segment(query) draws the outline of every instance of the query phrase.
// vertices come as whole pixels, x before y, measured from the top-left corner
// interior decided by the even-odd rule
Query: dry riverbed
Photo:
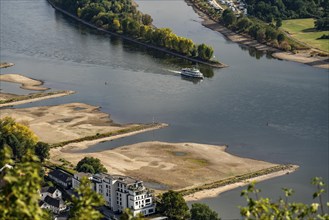
[[[119,131],[119,130],[137,127],[140,125],[134,124],[122,125],[114,123],[110,118],[108,114],[101,112],[98,107],[80,103],[70,103],[56,106],[46,106],[17,109],[1,109],[1,113],[0,118],[8,116],[14,118],[18,122],[22,122],[29,125],[32,131],[35,132],[41,141],[49,143],[56,143],[76,139],[103,133]]]
[[[14,83],[21,84],[20,88],[28,90],[39,91],[38,93],[31,93],[27,95],[20,95],[2,92],[1,90],[0,95],[0,107],[4,107],[24,104],[43,100],[47,99],[60,97],[72,94],[75,92],[73,91],[54,91],[45,93],[44,91],[50,89],[43,86],[43,82],[39,80],[29,78],[25,76],[18,74],[0,74],[0,81]]]
[[[194,188],[213,183],[217,181],[277,166],[276,164],[245,158],[238,157],[230,154],[225,151],[227,147],[193,143],[173,143],[157,142],[146,142],[120,147],[110,150],[86,154],[78,151],[88,148],[87,146],[77,145],[73,143],[61,148],[51,149],[51,158],[52,162],[57,162],[62,158],[75,164],[85,156],[90,156],[99,158],[111,174],[118,174],[130,176],[156,185],[155,189],[159,191],[169,189],[178,190]],[[193,197],[185,197],[189,200],[198,199],[212,196],[214,190],[204,191],[203,194],[195,193]],[[238,184],[234,184],[229,187],[228,186],[217,188],[224,191],[241,186]],[[282,175],[282,173],[273,173],[272,176],[268,176],[268,178]],[[263,179],[258,177],[259,181]],[[214,193],[218,194],[218,190]]]
[[[0,77],[0,81],[3,81],[8,82],[21,84],[21,88],[24,89],[38,91],[42,91],[47,90],[50,88],[42,87],[43,83],[42,81],[29,78],[19,74],[1,74]]]

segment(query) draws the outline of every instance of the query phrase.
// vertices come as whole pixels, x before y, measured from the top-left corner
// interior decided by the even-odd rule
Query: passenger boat
[[[183,68],[181,71],[181,75],[183,76],[202,79],[205,77],[203,75],[198,69],[194,68]]]

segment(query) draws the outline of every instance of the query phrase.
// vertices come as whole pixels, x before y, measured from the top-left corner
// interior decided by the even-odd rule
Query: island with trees
[[[170,28],[157,28],[152,25],[153,18],[150,15],[141,13],[136,6],[131,0],[117,1],[101,0],[103,1],[83,0],[76,1],[72,0],[48,0],[49,3],[57,10],[93,28],[117,36],[135,43],[185,59],[195,62],[200,63],[214,67],[223,67],[227,66],[213,59],[212,60],[214,51],[212,47],[203,43],[198,45],[196,44],[190,39],[176,35]]]

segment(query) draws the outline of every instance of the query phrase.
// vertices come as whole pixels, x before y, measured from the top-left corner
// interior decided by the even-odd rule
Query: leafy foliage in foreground
[[[72,196],[72,203],[73,207],[71,208],[70,215],[70,220],[97,220],[102,218],[103,216],[99,211],[94,208],[105,204],[104,198],[99,194],[92,190],[91,186],[91,182],[85,177],[83,177],[80,183],[79,187],[76,191],[78,195],[79,196]]]
[[[39,174],[41,169],[38,158],[29,150],[21,157],[21,161],[15,164],[12,159],[11,149],[6,145],[5,147],[1,149],[0,160],[0,165],[2,168],[5,164],[14,166],[11,168],[5,168],[0,175],[2,184],[0,192],[0,219],[15,219],[40,220],[49,219],[48,213],[40,208],[38,202],[40,197],[39,192],[42,179]]]
[[[260,190],[255,188],[255,184],[250,184],[247,189],[242,191],[241,196],[245,197],[248,203],[246,207],[241,207],[240,210],[241,215],[247,219],[267,220],[270,219],[294,219],[298,220],[303,219],[312,219],[329,220],[329,215],[328,211],[329,207],[329,203],[327,203],[326,211],[323,203],[322,196],[325,192],[325,185],[321,178],[316,177],[312,180],[312,184],[313,184],[317,187],[317,191],[313,195],[313,199],[319,199],[319,203],[313,203],[309,205],[302,203],[293,202],[289,202],[288,199],[293,193],[292,189],[283,188],[285,195],[284,199],[280,198],[278,202],[274,202],[269,198],[265,198],[259,197]]]
[[[126,208],[120,216],[120,220],[144,220],[146,219],[142,217],[144,216],[140,213],[136,216],[133,216],[133,212],[128,208]]]
[[[18,123],[16,123],[14,119],[9,117],[4,117],[6,118],[0,119],[0,149],[2,149],[6,146],[10,147],[11,151],[12,151],[12,155],[15,160],[21,160],[23,156],[27,154],[28,151],[31,151],[37,155],[42,162],[49,157],[49,152],[50,148],[48,144],[42,142],[38,142],[38,137],[30,130],[28,126]]]
[[[38,139],[36,135],[25,125],[21,124],[15,122],[15,120],[9,117],[4,117],[6,118],[0,119],[0,148],[2,149],[6,145],[10,147],[12,151],[13,155],[15,159],[20,159],[26,154],[29,149],[33,149],[34,147],[37,143]]]

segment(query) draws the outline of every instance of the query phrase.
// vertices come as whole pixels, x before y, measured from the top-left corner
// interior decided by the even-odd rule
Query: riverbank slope
[[[224,35],[228,39],[233,42],[251,47],[264,52],[270,52],[274,58],[302,63],[315,67],[329,69],[329,57],[327,56],[323,57],[314,55],[317,50],[313,49],[297,51],[297,53],[294,53],[282,51],[276,48],[271,47],[265,44],[260,43],[246,35],[239,34],[232,31],[212,19],[189,0],[185,0],[187,4],[192,6],[196,13],[203,19],[202,24],[203,25],[208,28],[218,32]]]

